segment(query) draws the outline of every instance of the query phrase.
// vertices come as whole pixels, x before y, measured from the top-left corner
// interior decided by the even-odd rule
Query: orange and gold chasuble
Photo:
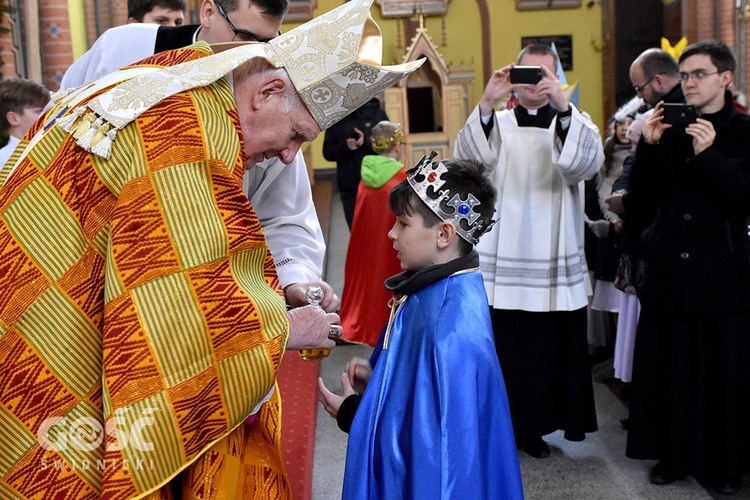
[[[260,224],[242,189],[243,145],[234,98],[225,78],[215,83],[178,93],[160,102],[118,132],[108,161],[85,151],[59,126],[51,126],[0,189],[0,498],[138,498],[151,494],[170,497],[165,486],[182,471],[183,498],[288,498],[290,494],[279,452],[280,409],[277,390],[251,426],[242,423],[272,390],[288,333],[284,299]],[[165,66],[208,55],[207,50],[194,47],[155,55],[147,64]],[[21,148],[57,110],[53,108],[27,135]]]

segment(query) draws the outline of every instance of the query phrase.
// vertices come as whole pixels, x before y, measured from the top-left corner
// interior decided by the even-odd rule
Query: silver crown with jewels
[[[432,151],[429,157],[425,156],[410,170],[406,180],[423,202],[443,221],[451,221],[462,238],[473,245],[477,244],[481,236],[491,229],[496,221],[492,220],[487,224],[480,218],[481,214],[473,209],[481,205],[474,195],[469,192],[466,200],[462,200],[459,193],[451,194],[449,189],[440,189],[445,183],[441,176],[449,170],[442,162],[432,162],[438,152]],[[443,209],[451,207],[453,211],[449,212]],[[460,223],[465,220],[464,226]]]

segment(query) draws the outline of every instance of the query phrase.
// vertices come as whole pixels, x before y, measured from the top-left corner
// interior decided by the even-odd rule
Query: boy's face
[[[24,107],[22,114],[13,113],[14,115],[14,121],[9,120],[9,122],[17,131],[20,135],[17,137],[21,138],[41,115],[43,108],[39,107],[35,107]]]
[[[437,263],[438,251],[437,240],[441,225],[437,224],[430,228],[424,227],[424,218],[416,210],[410,215],[398,216],[393,227],[387,235],[393,242],[394,249],[398,252],[397,256],[401,263],[401,267],[406,271],[416,271]]]
[[[164,26],[183,26],[185,15],[183,11],[169,9],[165,7],[155,6],[152,10],[144,15],[142,23],[149,23],[158,24]]]

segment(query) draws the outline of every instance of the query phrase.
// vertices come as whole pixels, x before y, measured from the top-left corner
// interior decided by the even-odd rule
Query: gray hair
[[[307,109],[298,93],[285,69],[275,67],[262,57],[255,57],[242,65],[235,70],[237,79],[241,79],[248,78],[261,81],[270,77],[277,77],[283,79],[287,84],[282,105],[280,111],[284,113],[299,109]]]

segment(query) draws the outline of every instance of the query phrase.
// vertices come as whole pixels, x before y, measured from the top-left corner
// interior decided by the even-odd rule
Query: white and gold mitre
[[[369,11],[373,0],[352,0],[272,40],[267,47],[268,59],[275,67],[285,67],[297,91],[322,130],[326,129],[421,66],[425,59],[392,66],[381,66],[382,56],[382,38],[380,29],[371,16]]]
[[[62,110],[55,118],[56,125],[73,135],[82,148],[104,158],[109,158],[117,132],[156,104],[177,93],[215,82],[253,58],[262,57],[278,68],[285,68],[299,95],[323,131],[419,67],[425,59],[390,67],[381,67],[382,41],[380,30],[368,13],[373,0],[353,0],[300,26],[266,44],[258,43],[244,43],[208,56],[168,67],[138,66],[129,67],[88,84],[54,95],[53,99]],[[83,104],[87,97],[110,87],[111,88]],[[204,42],[198,42],[197,46],[209,47]]]

